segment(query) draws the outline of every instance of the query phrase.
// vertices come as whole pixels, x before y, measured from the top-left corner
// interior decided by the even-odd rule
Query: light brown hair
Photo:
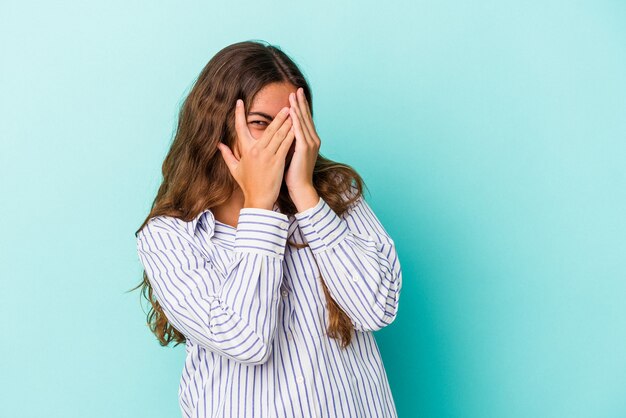
[[[256,94],[267,84],[277,82],[289,82],[297,88],[302,86],[313,115],[311,90],[304,76],[297,66],[279,47],[256,41],[245,41],[232,44],[219,51],[201,71],[180,109],[177,127],[173,141],[162,165],[163,179],[148,215],[136,232],[135,237],[153,216],[172,216],[188,222],[205,209],[214,207],[227,201],[236,187],[236,183],[216,146],[221,141],[233,149],[236,139],[236,131],[234,127],[234,111],[236,99],[243,99],[247,112]],[[337,214],[341,215],[362,194],[364,183],[360,175],[349,165],[332,161],[319,153],[314,167],[313,184],[318,193]],[[178,344],[185,342],[185,336],[170,324],[153,292],[148,276],[144,269],[143,280],[133,290],[142,287],[141,293],[149,302],[151,307],[147,315],[148,326],[157,337],[161,345],[166,346],[173,340]],[[349,317],[332,298],[322,276],[319,277],[326,298],[329,321],[327,336],[338,339],[343,349],[351,343],[353,326]],[[281,213],[291,215],[297,212],[283,181],[277,203]],[[296,243],[287,241],[290,245],[301,247]]]

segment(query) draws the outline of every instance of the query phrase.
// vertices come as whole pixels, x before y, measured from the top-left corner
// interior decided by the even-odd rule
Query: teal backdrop
[[[160,181],[160,166],[171,141],[179,105],[202,67],[221,47],[243,40],[261,39],[279,46],[296,60],[312,85],[315,117],[324,155],[356,167],[370,188],[366,198],[397,244],[403,271],[403,285],[397,321],[376,333],[400,417],[455,418],[626,417],[626,3],[622,1],[544,1],[248,2],[115,1],[3,2],[0,6],[1,55],[0,76],[1,151],[0,328],[0,417],[36,418],[178,417],[177,389],[185,352],[183,346],[162,348],[147,328],[138,291],[127,293],[142,277],[133,234],[146,216]]]

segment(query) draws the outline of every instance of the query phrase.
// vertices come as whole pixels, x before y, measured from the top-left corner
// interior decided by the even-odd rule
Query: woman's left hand
[[[287,187],[291,198],[300,211],[313,206],[318,202],[319,198],[313,186],[313,172],[321,142],[316,132],[307,101],[303,89],[298,87],[297,93],[289,95],[290,106],[290,113],[295,133],[295,148],[288,168],[284,178]]]

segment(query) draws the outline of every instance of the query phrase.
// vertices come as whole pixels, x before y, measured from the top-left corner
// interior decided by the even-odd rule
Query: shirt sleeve
[[[225,275],[206,255],[209,251],[203,251],[175,217],[157,217],[150,220],[137,236],[137,251],[157,298],[169,322],[188,339],[197,344],[239,362],[251,364],[262,364],[269,359],[276,327],[279,299],[279,290],[283,275],[283,261],[288,229],[287,216],[269,209],[253,208],[241,208],[235,236],[232,260],[228,263]]]
[[[392,323],[397,314],[402,283],[402,273],[394,242],[390,237],[365,200],[362,195],[339,217],[321,197],[315,206],[294,215],[296,218],[318,264],[322,275],[332,297],[351,319],[355,329],[361,331],[376,331]]]

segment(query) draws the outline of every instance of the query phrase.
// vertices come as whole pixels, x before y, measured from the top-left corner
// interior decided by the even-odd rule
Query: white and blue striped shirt
[[[167,216],[152,217],[137,236],[137,250],[155,295],[170,323],[186,337],[186,358],[177,396],[185,418],[228,417],[397,417],[395,405],[377,344],[372,332],[390,324],[396,318],[402,282],[402,274],[394,243],[361,195],[358,201],[339,217],[321,197],[315,206],[289,217],[277,209],[241,208],[236,228],[216,220],[208,208],[189,222]],[[328,317],[320,273],[333,298],[351,319],[356,331],[351,344],[342,350],[338,341],[327,336]],[[287,245],[287,240],[310,245],[300,249]]]

